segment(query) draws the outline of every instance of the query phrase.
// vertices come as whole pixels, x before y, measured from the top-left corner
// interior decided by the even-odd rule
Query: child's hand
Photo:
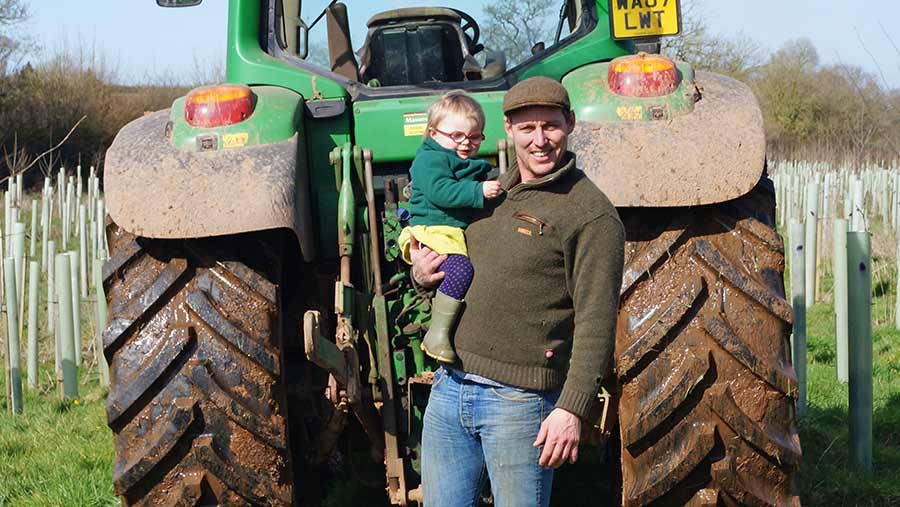
[[[499,181],[495,180],[485,181],[483,184],[483,193],[484,197],[488,199],[492,199],[498,197],[502,194],[503,190]]]

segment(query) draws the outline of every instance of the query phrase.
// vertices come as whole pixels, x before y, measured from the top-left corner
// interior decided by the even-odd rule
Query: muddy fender
[[[165,135],[170,111],[164,110],[146,115],[131,122],[119,132],[106,154],[104,180],[108,211],[113,221],[127,231],[138,236],[164,239],[209,237],[280,228],[291,229],[296,236],[305,261],[315,257],[309,197],[309,184],[305,161],[297,155],[304,153],[303,136],[296,133],[287,139],[272,143],[213,151],[178,150]]]
[[[701,96],[691,113],[654,121],[585,121],[577,119],[580,111],[589,111],[591,104],[574,104],[577,122],[568,147],[577,154],[579,167],[601,188],[617,207],[670,207],[719,203],[745,195],[755,187],[763,172],[765,157],[765,137],[761,112],[756,98],[748,86],[734,79],[708,72],[696,72],[696,84]]]

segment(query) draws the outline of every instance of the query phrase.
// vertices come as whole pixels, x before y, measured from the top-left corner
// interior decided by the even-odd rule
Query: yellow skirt
[[[456,227],[439,225],[429,226],[407,226],[400,232],[399,243],[403,258],[406,262],[411,264],[410,251],[410,238],[413,237],[423,245],[442,255],[457,254],[468,256],[466,242],[463,229]]]

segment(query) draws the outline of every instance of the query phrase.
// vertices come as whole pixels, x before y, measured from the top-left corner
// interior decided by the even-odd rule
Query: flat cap
[[[526,79],[516,84],[506,93],[503,103],[503,113],[507,114],[521,108],[531,106],[547,106],[558,107],[567,112],[571,110],[570,99],[567,91],[561,83],[548,77],[539,76]]]

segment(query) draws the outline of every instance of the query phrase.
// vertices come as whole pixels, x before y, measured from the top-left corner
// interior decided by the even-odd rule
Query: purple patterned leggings
[[[445,277],[438,288],[444,294],[458,300],[463,300],[472,282],[474,274],[474,268],[467,256],[458,254],[450,254],[444,262],[440,266],[439,270],[445,273]]]

